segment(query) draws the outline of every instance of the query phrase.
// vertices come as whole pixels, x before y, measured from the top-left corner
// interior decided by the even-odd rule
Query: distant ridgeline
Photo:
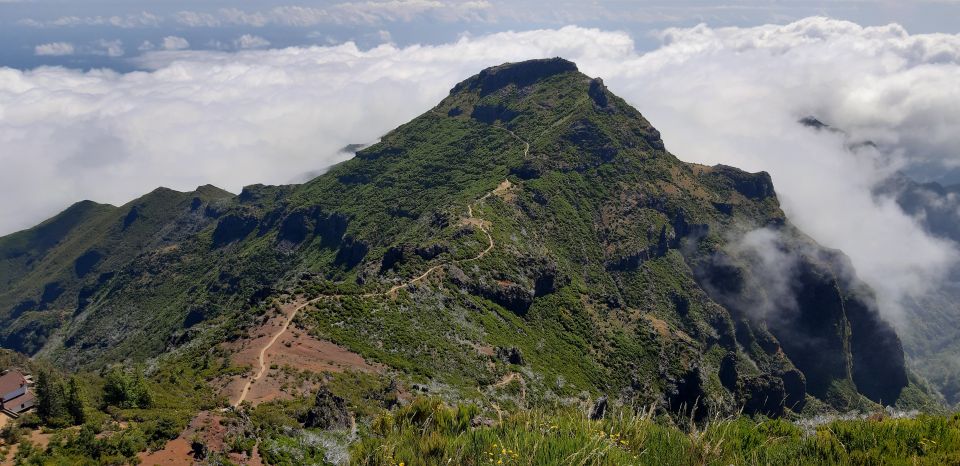
[[[700,418],[743,411],[778,416],[791,411],[867,408],[880,404],[915,408],[933,400],[906,367],[899,337],[877,313],[874,295],[856,276],[844,254],[819,246],[785,219],[769,176],[720,165],[712,167],[682,162],[667,151],[658,131],[636,110],[568,61],[559,58],[493,66],[458,84],[436,107],[385,135],[381,141],[303,185],[248,186],[237,196],[207,185],[187,194],[161,188],[120,208],[83,201],[34,228],[0,238],[0,346],[48,357],[65,369],[96,368],[121,360],[142,361],[185,347],[235,337],[258,318],[258,304],[283,294],[357,296],[319,302],[296,321],[305,330],[384,366],[403,380],[427,382],[456,394],[491,385],[513,371],[524,374],[526,400],[535,404],[592,394]],[[437,271],[393,294],[383,292],[433,268]]]

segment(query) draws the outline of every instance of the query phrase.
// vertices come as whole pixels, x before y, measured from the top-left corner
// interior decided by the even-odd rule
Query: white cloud
[[[585,73],[604,78],[608,86],[642,111],[663,134],[668,148],[682,159],[770,171],[789,217],[824,245],[848,252],[861,276],[876,288],[890,316],[899,298],[935,283],[957,256],[951,247],[930,237],[890,201],[873,199],[870,188],[894,169],[921,162],[957,165],[960,145],[960,37],[952,35],[910,35],[897,26],[865,28],[846,22],[812,18],[783,26],[713,29],[703,26],[665,31],[663,47],[640,55],[628,34],[573,27],[466,37],[447,45],[398,47],[389,43],[366,51],[350,43],[332,46],[225,52],[187,50],[149,52],[143,60],[152,72],[124,74],[45,68],[29,71],[0,69],[0,147],[0,195],[19,201],[0,205],[0,231],[31,225],[80,197],[119,204],[160,185],[186,190],[209,182],[234,191],[251,182],[284,183],[343,159],[339,149],[347,144],[369,142],[434,105],[457,82],[487,66],[537,57],[563,56],[577,62]],[[889,149],[885,155],[868,148],[851,154],[842,136],[801,127],[795,120],[810,113],[848,131],[852,139],[870,139]]]
[[[176,36],[168,36],[164,37],[161,43],[161,47],[165,50],[180,50],[189,48],[190,46],[189,42],[184,38]]]
[[[26,18],[16,21],[19,25],[38,28],[55,27],[102,26],[109,26],[127,29],[145,27],[155,27],[160,25],[164,21],[163,17],[146,11],[134,14],[103,16],[62,16],[52,20],[47,21],[43,21],[30,18]]]
[[[240,25],[254,27],[263,27],[269,25],[276,25],[294,27],[307,27],[322,24],[379,24],[389,22],[407,22],[422,18],[429,18],[447,22],[458,21],[480,21],[488,19],[493,9],[491,3],[485,0],[471,1],[405,0],[386,0],[336,3],[326,8],[319,8],[303,6],[278,6],[264,11],[252,11],[235,8],[223,8],[213,12],[181,11],[176,14],[175,20],[182,25],[193,27],[217,27],[227,25]]]
[[[60,56],[73,55],[75,51],[75,47],[72,43],[66,42],[52,42],[54,43],[49,43],[38,45],[34,48],[35,55],[42,56]]]
[[[470,1],[406,0],[388,0],[384,1],[370,1],[348,2],[337,5],[337,16],[339,21],[351,21],[369,23],[377,23],[387,21],[409,21],[428,14],[442,21],[474,21],[484,19],[483,13],[492,8],[492,4],[486,0]]]
[[[92,55],[110,56],[115,58],[123,56],[125,52],[122,41],[118,40],[111,40],[101,39],[85,45],[81,45],[77,46],[70,42],[56,42],[38,45],[34,49],[35,55],[42,56]],[[145,41],[137,50],[146,51],[153,50],[154,46],[149,41]]]
[[[100,39],[94,43],[93,47],[90,51],[91,54],[96,55],[104,55],[115,58],[123,56],[125,52],[122,41],[118,40],[112,40]]]
[[[423,18],[445,21],[481,21],[492,20],[495,9],[488,0],[462,0],[450,1],[428,0],[380,0],[336,3],[324,8],[296,5],[278,6],[263,10],[247,10],[236,8],[224,8],[208,11],[183,10],[173,14],[165,15],[144,11],[139,13],[123,15],[63,16],[50,20],[40,20],[33,18],[23,18],[17,21],[19,25],[40,28],[91,26],[111,26],[121,28],[156,27],[170,21],[189,27],[211,27],[234,26],[264,27],[269,25],[293,27],[306,27],[324,24],[379,24],[391,22],[407,22]]]
[[[162,8],[163,13],[144,12],[121,15],[64,16],[51,20],[40,18],[23,18],[16,22],[23,26],[40,27],[111,26],[124,28],[154,27],[167,23],[175,23],[189,27],[266,26],[306,27],[331,24],[371,25],[422,20],[448,22],[467,22],[541,25],[584,24],[628,25],[683,24],[699,21],[715,24],[754,24],[790,21],[814,14],[861,18],[874,22],[889,18],[924,24],[940,24],[942,18],[957,13],[958,0],[914,0],[904,7],[890,0],[823,0],[812,2],[772,2],[768,0],[741,0],[722,2],[686,1],[632,2],[628,1],[536,0],[355,0],[339,1],[329,0],[273,6],[250,6],[259,2],[246,2],[243,8],[230,7],[218,8],[223,2],[192,2],[192,9],[169,14]]]
[[[212,14],[192,11],[180,11],[175,16],[175,21],[182,25],[193,27],[216,27],[221,25],[220,20]]]
[[[17,21],[16,24],[21,26],[32,27],[41,28],[39,27],[44,27],[44,23],[40,21],[34,19],[28,18],[24,18]]]
[[[268,47],[271,43],[269,41],[259,36],[248,34],[244,34],[233,41],[235,46],[237,49],[251,49]]]
[[[741,309],[754,316],[769,319],[776,319],[796,311],[798,305],[795,290],[797,266],[804,255],[815,251],[805,251],[787,250],[784,246],[780,233],[768,228],[760,228],[749,231],[741,236],[730,238],[730,252],[751,264],[753,272],[749,277],[748,288],[756,288],[750,292],[724,296],[728,298],[740,302]]]

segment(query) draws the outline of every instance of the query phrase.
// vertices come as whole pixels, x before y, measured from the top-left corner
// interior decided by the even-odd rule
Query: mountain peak
[[[520,163],[525,167],[513,172],[531,175],[555,169],[581,171],[625,157],[646,158],[662,155],[665,149],[659,133],[637,110],[608,90],[600,78],[592,78],[580,72],[575,63],[559,58],[552,58],[505,64],[488,68],[458,84],[444,100],[430,112],[432,118],[442,115],[463,122],[469,121],[501,126],[529,145],[528,156]],[[363,157],[382,153],[385,144],[366,149]],[[388,135],[384,140],[387,146],[400,144]]]
[[[487,95],[510,84],[514,84],[520,87],[526,86],[543,79],[560,74],[579,71],[576,64],[562,58],[557,57],[545,59],[535,59],[513,63],[506,63],[488,68],[460,83],[453,88],[451,93],[456,93],[465,90],[478,90],[481,96]]]
[[[249,185],[236,197],[207,186],[217,199],[162,189],[120,209],[85,217],[26,239],[0,240],[0,346],[53,355],[65,367],[93,367],[120,360],[148,360],[182,346],[173,357],[233,335],[255,338],[275,303],[304,314],[301,330],[396,371],[401,384],[409,375],[424,374],[447,387],[496,393],[492,382],[522,364],[526,390],[535,400],[562,399],[586,392],[619,394],[627,401],[702,420],[713,414],[743,413],[782,416],[805,408],[808,399],[846,411],[870,400],[887,403],[922,398],[909,384],[903,353],[893,329],[876,315],[873,294],[834,258],[785,220],[769,175],[686,164],[666,151],[658,131],[634,108],[568,61],[557,58],[490,67],[463,82],[437,106],[387,134],[380,141],[304,185]],[[770,269],[762,254],[769,248],[790,259],[789,273]],[[762,228],[762,251],[739,239]],[[768,293],[774,277],[785,295]]]

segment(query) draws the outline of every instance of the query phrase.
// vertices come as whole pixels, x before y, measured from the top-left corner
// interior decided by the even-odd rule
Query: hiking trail
[[[253,384],[264,377],[267,371],[267,353],[285,332],[301,310],[306,307],[325,299],[338,299],[348,296],[370,297],[381,296],[394,296],[399,290],[424,280],[434,272],[448,265],[476,261],[481,259],[495,247],[495,242],[486,225],[484,220],[475,216],[473,210],[474,205],[483,202],[492,195],[502,194],[513,185],[508,180],[504,180],[498,187],[484,195],[467,206],[468,222],[476,226],[486,235],[488,242],[487,247],[471,259],[454,260],[432,266],[420,275],[400,284],[393,286],[385,292],[366,293],[358,295],[326,294],[315,297],[294,308],[286,319],[281,327],[260,351],[258,357],[258,370],[255,376],[247,380],[237,400],[231,404],[236,408],[246,399]],[[523,155],[525,157],[529,156],[530,144],[510,130],[503,127],[499,127],[525,145]]]

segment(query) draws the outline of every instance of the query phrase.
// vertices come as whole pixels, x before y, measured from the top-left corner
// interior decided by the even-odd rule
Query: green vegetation
[[[86,406],[80,385],[76,377],[71,377],[66,384],[60,381],[53,380],[53,375],[47,371],[41,371],[38,376],[35,387],[36,393],[36,411],[43,424],[55,427],[62,427],[72,425],[82,425],[86,420]]]
[[[960,460],[960,415],[946,416],[920,415],[913,418],[890,418],[881,412],[862,419],[838,420],[818,425],[799,420],[736,417],[708,419],[697,423],[688,418],[656,414],[657,410],[610,409],[601,420],[588,420],[584,410],[560,403],[527,410],[517,406],[505,411],[492,404],[465,403],[450,405],[437,398],[420,397],[398,405],[396,384],[383,376],[355,372],[331,374],[324,384],[357,416],[359,437],[349,437],[349,428],[320,429],[304,427],[303,420],[312,400],[301,398],[262,404],[250,412],[250,418],[228,415],[232,422],[241,422],[240,434],[225,439],[228,451],[209,453],[209,461],[226,461],[225,452],[258,452],[265,462],[272,465],[335,464],[330,458],[349,459],[352,465],[401,465],[575,464],[592,465],[655,464],[767,465],[789,464],[952,464]],[[110,369],[102,381],[73,377],[65,384],[53,381],[52,387],[62,386],[62,400],[84,399],[86,389],[103,395],[91,397],[105,402],[108,385],[117,385],[116,391],[134,394],[145,388],[153,399],[153,408],[93,409],[98,403],[82,403],[88,420],[76,428],[61,428],[31,414],[0,431],[3,445],[19,445],[14,459],[24,464],[129,464],[140,451],[159,448],[184,430],[185,421],[167,401],[175,389],[166,376],[141,377],[138,370]],[[47,447],[39,448],[28,440],[24,429],[42,427],[53,434]],[[46,384],[57,375],[43,375]],[[116,419],[130,424],[120,428]],[[193,412],[178,411],[190,418]]]
[[[809,432],[787,420],[715,419],[701,425],[681,429],[654,418],[648,413],[616,412],[599,421],[588,420],[581,411],[562,409],[558,412],[524,411],[512,413],[490,426],[472,427],[470,422],[478,412],[474,406],[447,407],[437,399],[419,399],[411,404],[374,420],[371,435],[352,446],[352,464],[365,465],[502,465],[543,465],[566,464],[589,465],[725,465],[926,464],[930,465],[955,464],[960,460],[960,417],[922,416],[911,419],[894,419],[878,416],[867,419],[835,421],[814,427]]]
[[[193,366],[202,367],[203,361],[186,356],[182,359],[168,358],[147,376],[142,367],[113,366],[102,373],[80,372],[65,378],[62,372],[41,361],[33,361],[4,349],[0,353],[0,369],[17,368],[35,376],[34,392],[37,397],[37,407],[0,430],[0,460],[16,445],[16,458],[11,454],[6,459],[16,459],[19,464],[134,464],[138,453],[148,450],[162,448],[168,441],[177,437],[199,410],[222,406],[224,401],[213,394],[204,376],[218,373],[219,369],[196,370]],[[31,431],[37,431],[48,437],[49,444],[41,448],[30,439]]]
[[[107,374],[105,378],[104,395],[104,402],[108,405],[115,406],[121,408],[146,408],[150,406],[152,400],[140,370],[136,370],[129,372],[118,366],[114,366]]]

